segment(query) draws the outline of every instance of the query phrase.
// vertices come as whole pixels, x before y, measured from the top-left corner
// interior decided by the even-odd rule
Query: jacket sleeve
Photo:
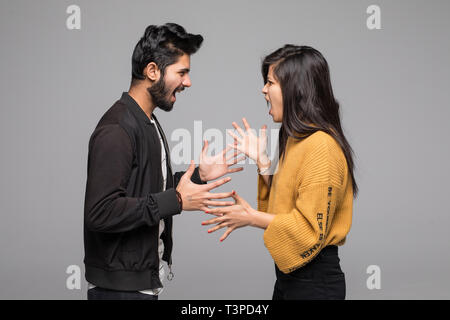
[[[197,184],[206,184],[207,182],[202,181],[199,174],[199,167],[196,167],[191,177],[191,181]],[[174,175],[174,177],[175,189],[178,184],[182,176],[184,175],[185,171],[179,171],[181,172],[176,172]]]
[[[117,233],[129,231],[145,225],[151,226],[158,224],[161,219],[180,213],[181,209],[176,196],[175,189],[171,188],[163,192],[151,194],[139,198],[127,196],[127,186],[133,164],[133,149],[129,135],[125,131],[120,125],[113,124],[99,127],[94,131],[89,144],[88,167],[84,214],[84,222],[88,230],[109,233]]]

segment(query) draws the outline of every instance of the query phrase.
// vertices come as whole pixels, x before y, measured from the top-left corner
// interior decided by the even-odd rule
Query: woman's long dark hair
[[[319,51],[307,46],[286,45],[265,57],[262,63],[262,75],[266,84],[269,68],[273,64],[273,72],[275,77],[280,84],[283,101],[283,111],[282,124],[279,134],[279,155],[280,159],[284,156],[287,140],[289,136],[299,140],[303,140],[317,131],[323,131],[334,137],[341,147],[344,153],[352,180],[354,198],[359,191],[354,176],[354,170],[353,151],[344,135],[341,125],[339,110],[339,104],[334,97],[330,79],[328,63]]]

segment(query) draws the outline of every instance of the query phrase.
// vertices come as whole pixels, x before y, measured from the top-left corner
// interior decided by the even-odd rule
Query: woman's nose
[[[267,85],[265,85],[262,89],[262,93],[265,94],[267,94]]]

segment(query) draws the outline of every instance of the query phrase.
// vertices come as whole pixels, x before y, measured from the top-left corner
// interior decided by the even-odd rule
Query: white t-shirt
[[[163,141],[161,135],[155,122],[153,119],[150,119],[150,122],[154,125],[157,132],[160,140],[161,152],[161,164],[163,179],[163,191],[165,191],[166,187],[167,176],[166,155]],[[162,257],[164,252],[164,247],[163,242],[160,238],[165,226],[164,220],[160,220],[158,241],[158,249],[160,265],[159,266],[159,277],[162,284],[165,274]],[[139,291],[142,293],[152,295],[159,295],[163,291],[163,287],[159,288]],[[96,288],[96,286],[88,282],[88,289]]]

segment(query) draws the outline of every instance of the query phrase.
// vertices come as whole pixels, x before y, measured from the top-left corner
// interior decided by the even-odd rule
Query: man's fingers
[[[222,155],[225,157],[227,152],[231,150],[232,149],[233,149],[230,145],[226,145],[228,146],[222,151]]]
[[[208,147],[208,141],[206,140],[204,140],[204,144],[202,149],[202,153],[204,153],[206,155]]]
[[[227,173],[233,173],[238,172],[244,170],[244,168],[242,167],[237,167],[239,168],[228,169]]]
[[[205,203],[204,204],[208,206],[230,206],[235,204],[235,202],[233,201],[215,201],[207,200],[203,202]]]
[[[188,169],[183,176],[184,177],[188,178],[189,179],[191,178],[193,173],[195,169],[195,164],[194,160],[191,160],[191,161],[190,165]]]
[[[205,212],[209,212],[211,209],[212,211],[212,209],[206,206],[202,206],[201,208],[200,206],[200,210]]]
[[[224,193],[208,193],[206,197],[208,199],[220,199],[232,197],[233,193],[234,192],[228,192]]]
[[[209,191],[222,185],[230,181],[231,179],[231,177],[227,177],[220,180],[204,185],[201,186],[207,191]]]

